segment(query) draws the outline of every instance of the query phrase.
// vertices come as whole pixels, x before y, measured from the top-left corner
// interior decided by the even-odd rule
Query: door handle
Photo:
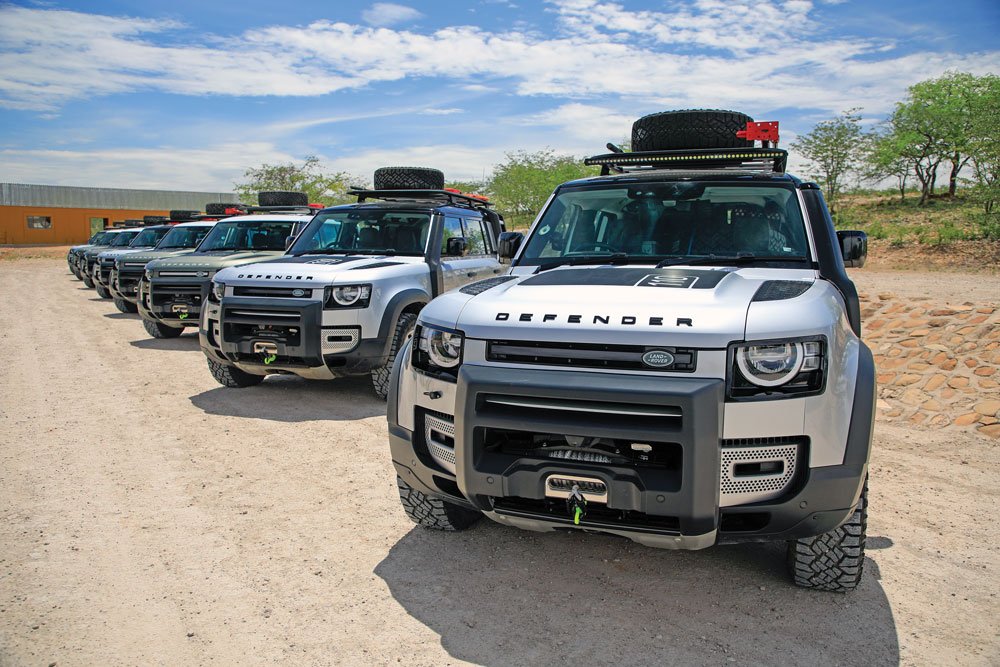
[[[476,276],[477,274],[477,272],[467,272],[466,275],[467,277],[472,278]]]
[[[501,274],[503,271],[503,269],[501,268],[497,268],[493,269],[493,271],[494,274]]]

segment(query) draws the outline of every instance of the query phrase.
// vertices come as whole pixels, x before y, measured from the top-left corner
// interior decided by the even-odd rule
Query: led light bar
[[[768,168],[776,173],[784,173],[787,160],[787,151],[781,149],[759,148],[748,148],[744,149],[718,149],[640,152],[628,153],[612,153],[588,157],[584,164],[604,167],[605,175],[611,168],[620,171],[627,167],[683,168],[700,167],[749,168],[755,166]]]

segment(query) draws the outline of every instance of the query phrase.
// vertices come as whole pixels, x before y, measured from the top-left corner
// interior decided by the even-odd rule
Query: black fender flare
[[[421,289],[411,288],[395,294],[387,303],[383,313],[379,328],[377,340],[382,341],[382,356],[388,356],[392,341],[393,331],[400,316],[407,307],[418,304],[421,308],[431,300],[431,296]]]

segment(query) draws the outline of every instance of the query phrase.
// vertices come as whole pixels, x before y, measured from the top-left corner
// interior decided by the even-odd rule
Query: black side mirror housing
[[[285,245],[284,243],[285,250],[288,250],[292,245],[295,239],[295,236],[287,236],[285,240]]]
[[[463,256],[467,253],[468,245],[467,239],[465,237],[455,236],[447,239],[446,250],[446,255],[451,256]]]
[[[852,268],[860,268],[864,266],[866,260],[868,245],[867,233],[861,231],[836,231],[845,267]]]
[[[524,238],[523,234],[519,232],[502,232],[498,239],[498,258],[503,263],[509,263],[517,253]]]

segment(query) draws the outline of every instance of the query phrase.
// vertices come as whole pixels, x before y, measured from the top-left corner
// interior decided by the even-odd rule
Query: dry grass
[[[64,245],[62,246],[0,246],[0,261],[5,261],[28,259],[65,259],[70,246]]]

